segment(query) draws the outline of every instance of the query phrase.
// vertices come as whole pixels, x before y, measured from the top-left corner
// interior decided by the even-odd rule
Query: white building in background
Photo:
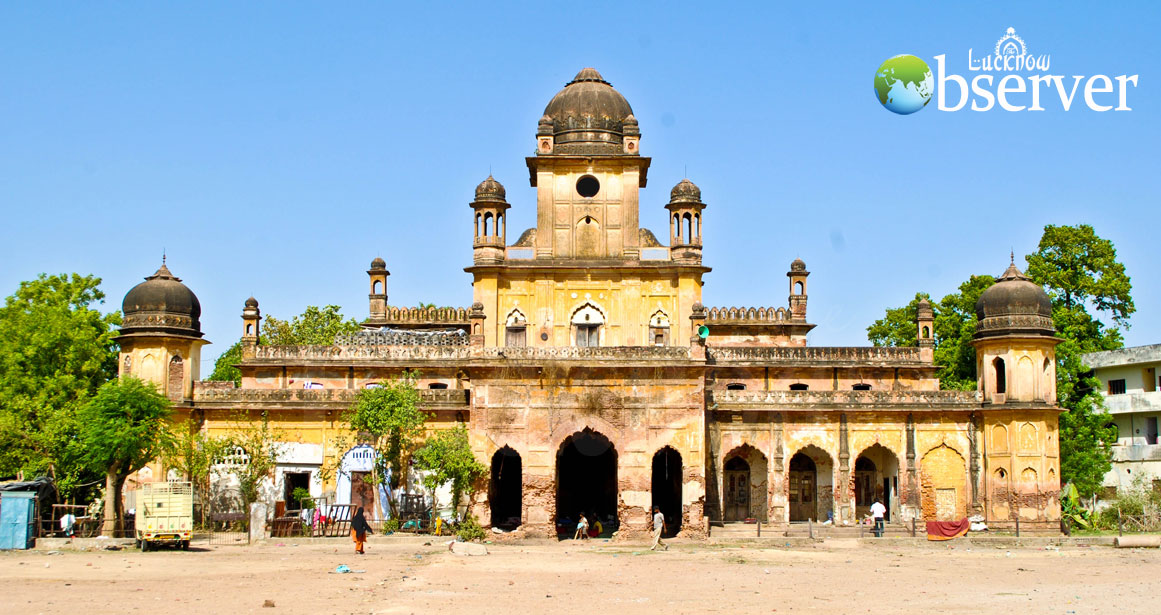
[[[1127,488],[1139,477],[1146,482],[1161,481],[1161,441],[1159,437],[1159,423],[1161,419],[1161,387],[1158,374],[1161,370],[1161,343],[1087,354],[1082,357],[1085,364],[1092,368],[1101,385],[1107,409],[1114,419],[1118,432],[1117,442],[1113,449],[1113,468],[1104,478],[1105,487]]]

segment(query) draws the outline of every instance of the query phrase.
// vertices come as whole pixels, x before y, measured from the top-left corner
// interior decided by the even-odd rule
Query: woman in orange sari
[[[351,527],[352,539],[355,544],[355,552],[358,554],[364,554],[364,546],[367,534],[372,533],[371,528],[365,518],[363,506],[358,508],[351,522]]]

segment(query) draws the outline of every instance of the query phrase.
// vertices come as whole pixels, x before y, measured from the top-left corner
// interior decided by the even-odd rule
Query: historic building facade
[[[242,308],[242,386],[199,381],[200,307],[194,295],[164,267],[126,295],[121,369],[161,383],[181,410],[209,432],[226,428],[233,417],[265,415],[291,439],[274,485],[275,498],[294,483],[341,504],[382,499],[362,482],[371,455],[366,447],[349,447],[340,415],[360,389],[413,370],[434,427],[467,423],[474,451],[492,474],[471,505],[482,522],[548,533],[560,520],[595,514],[609,528],[646,529],[649,507],[658,505],[674,525],[696,534],[706,523],[757,519],[776,524],[833,518],[839,524],[865,516],[873,500],[882,498],[892,519],[957,519],[978,513],[999,527],[1015,520],[1052,527],[1059,520],[1059,467],[1051,306],[1045,293],[1012,265],[980,299],[976,343],[981,377],[978,391],[940,391],[933,358],[933,311],[923,303],[916,324],[918,347],[807,347],[807,267],[800,259],[789,265],[785,306],[756,308],[706,307],[703,301],[702,226],[707,207],[697,186],[685,178],[670,190],[668,246],[638,222],[650,159],[641,155],[641,133],[629,103],[593,69],[584,69],[550,101],[536,128],[536,154],[527,158],[530,185],[537,191],[536,225],[508,242],[506,189],[491,176],[480,183],[471,202],[473,304],[461,309],[408,309],[389,305],[387,263],[377,257],[369,268],[369,308],[363,331],[324,347],[259,346],[261,311],[253,297]],[[339,467],[336,477],[320,480],[320,467]]]

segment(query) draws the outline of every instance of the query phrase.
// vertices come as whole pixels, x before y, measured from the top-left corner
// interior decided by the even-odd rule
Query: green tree
[[[1036,252],[1027,256],[1029,277],[1044,287],[1053,300],[1053,317],[1057,333],[1063,340],[1056,348],[1058,405],[1064,410],[1060,417],[1061,477],[1064,482],[1072,482],[1083,497],[1089,497],[1099,489],[1105,475],[1111,467],[1111,448],[1116,433],[1099,392],[1099,382],[1082,360],[1082,354],[1122,348],[1123,340],[1120,328],[1129,326],[1128,320],[1135,308],[1131,295],[1131,281],[1123,265],[1116,260],[1116,251],[1112,242],[1098,236],[1090,225],[1066,226],[1047,225]],[[1100,319],[1102,315],[1111,318],[1113,325],[1109,327]]]
[[[973,275],[959,286],[957,292],[946,295],[937,303],[932,304],[933,314],[934,362],[938,367],[937,375],[942,389],[972,390],[977,387],[975,349],[970,344],[976,325],[975,304],[981,293],[994,283],[994,277],[986,275]],[[914,299],[905,306],[898,308],[889,308],[883,318],[876,321],[868,328],[868,339],[876,346],[916,346],[918,342],[916,321],[919,301],[929,296],[925,293],[917,293]]]
[[[1027,256],[1028,275],[1039,284],[1044,285],[1056,305],[1070,310],[1084,307],[1090,303],[1099,311],[1109,313],[1116,326],[1128,328],[1128,319],[1136,310],[1131,295],[1131,282],[1123,265],[1116,260],[1116,251],[1113,243],[1096,235],[1092,226],[1083,224],[1075,226],[1046,225],[1036,253]]]
[[[273,477],[279,458],[285,447],[283,434],[271,426],[267,417],[264,413],[259,420],[255,421],[243,416],[237,418],[231,433],[225,437],[227,449],[240,449],[245,453],[246,461],[230,469],[238,480],[240,493],[245,511],[249,511],[250,505],[260,499],[262,487],[267,480]]]
[[[198,422],[191,419],[187,424],[178,426],[175,445],[166,458],[166,465],[178,471],[185,479],[190,481],[198,494],[202,505],[200,509],[200,525],[205,526],[206,503],[210,501],[211,482],[214,466],[231,447],[231,442],[226,438],[210,436],[200,429]]]
[[[121,492],[125,479],[151,461],[169,452],[176,443],[170,428],[171,404],[153,385],[131,376],[127,376],[104,383],[77,414],[81,425],[79,434],[86,458],[93,468],[104,472],[106,479],[103,534],[108,535],[122,529],[123,514],[121,500]]]
[[[358,332],[362,327],[353,319],[344,319],[339,306],[328,305],[320,309],[316,306],[308,306],[302,314],[294,317],[289,321],[283,321],[271,316],[267,317],[259,343],[265,345],[332,345],[338,335]]]
[[[407,471],[411,457],[423,433],[427,414],[418,409],[419,393],[415,386],[415,375],[406,371],[398,380],[382,383],[378,387],[362,389],[357,394],[355,400],[344,414],[343,419],[360,440],[370,443],[376,450],[376,462],[373,467],[372,482],[378,484],[386,480],[393,493],[402,485],[406,484]],[[393,497],[389,503],[393,518],[399,516]]]
[[[77,438],[79,427],[77,412],[101,385],[117,374],[116,328],[121,322],[120,312],[102,314],[93,307],[104,302],[105,295],[99,288],[100,278],[75,274],[40,275],[37,279],[23,282],[0,310],[0,476],[51,476],[63,497],[73,495],[79,486],[100,477],[89,470]]]
[[[238,341],[219,356],[215,362],[213,370],[207,380],[214,381],[234,382],[236,386],[241,386],[241,371],[236,365],[242,362],[242,348],[241,341]]]
[[[415,452],[414,457],[417,468],[429,472],[423,479],[424,486],[433,494],[438,487],[451,483],[453,509],[458,516],[461,499],[464,493],[470,493],[476,483],[487,471],[487,467],[476,460],[470,446],[467,429],[463,423],[459,423],[454,428],[438,430]]]
[[[308,306],[302,314],[287,321],[268,315],[259,340],[259,345],[332,345],[338,335],[356,333],[362,328],[354,319],[347,319],[341,314],[339,306],[329,305],[320,309],[316,306]],[[239,340],[219,356],[215,362],[213,371],[207,379],[211,381],[231,381],[241,386],[241,371],[235,366],[242,362],[242,346]]]

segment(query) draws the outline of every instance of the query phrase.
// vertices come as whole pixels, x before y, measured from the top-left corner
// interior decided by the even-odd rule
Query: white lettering
[[[1122,75],[1115,78],[1119,83],[1119,106],[1114,110],[1121,111],[1123,110],[1127,111],[1132,109],[1127,106],[1127,84],[1130,80],[1133,86],[1137,87],[1139,75],[1125,76],[1127,75]]]
[[[976,100],[973,99],[971,107],[973,111],[979,111],[981,112],[990,110],[994,105],[994,99],[992,93],[987,89],[981,87],[980,83],[986,80],[989,87],[991,86],[993,79],[992,75],[985,74],[976,76],[972,81],[972,92],[976,95],[987,101],[986,106],[979,106]]]
[[[1048,76],[1034,75],[1030,77],[1031,82],[1032,104],[1027,110],[1030,111],[1044,111],[1045,109],[1040,106],[1040,84],[1045,83],[1051,85],[1052,81],[1052,77]]]
[[[969,71],[978,71],[982,69],[973,58],[972,55],[972,50],[973,49],[969,48],[968,57],[968,65]]]
[[[1106,75],[1093,75],[1086,83],[1084,94],[1086,103],[1089,108],[1095,111],[1102,112],[1112,109],[1112,105],[1100,105],[1096,103],[1093,97],[1093,93],[1107,93],[1112,92],[1112,82]],[[1104,85],[1099,88],[1093,86],[1097,80],[1103,81]]]
[[[1063,82],[1064,76],[1049,76],[1054,82],[1063,107],[1065,111],[1069,110],[1075,95],[1078,85],[1084,76],[1073,76],[1074,82],[1070,93],[1066,96],[1064,91]]]
[[[937,106],[940,111],[957,111],[963,108],[967,103],[969,96],[968,85],[965,79],[957,74],[945,75],[945,55],[941,54],[934,57],[937,63]],[[945,83],[949,81],[956,83],[959,87],[960,99],[958,103],[951,107],[945,106],[946,94]]]
[[[1023,78],[1017,75],[1007,75],[1000,80],[997,90],[997,97],[1000,107],[1007,111],[1013,112],[1024,110],[1025,106],[1021,105],[1017,106],[1009,104],[1007,100],[1007,94],[1012,93],[1021,93],[1025,92],[1025,86]],[[1008,86],[1009,81],[1016,83],[1018,88]]]

